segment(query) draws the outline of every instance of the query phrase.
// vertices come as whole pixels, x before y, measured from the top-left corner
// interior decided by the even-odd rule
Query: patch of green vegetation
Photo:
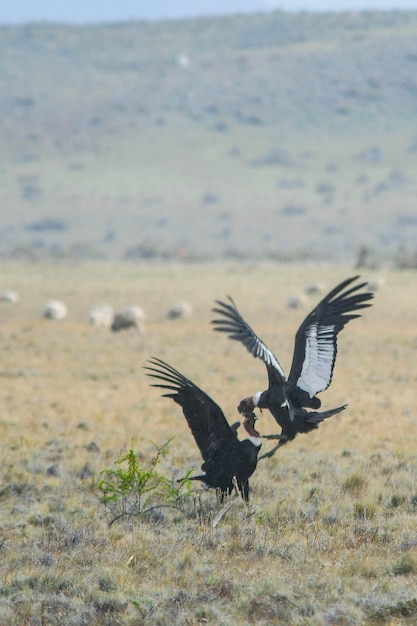
[[[187,475],[177,484],[156,470],[162,456],[167,453],[170,440],[159,446],[155,446],[155,455],[149,460],[149,466],[145,468],[141,467],[136,453],[132,447],[127,454],[116,460],[115,464],[120,466],[119,469],[107,469],[100,472],[106,477],[98,482],[98,489],[101,494],[99,498],[101,503],[105,505],[105,513],[110,525],[126,517],[133,517],[138,519],[158,510],[168,507],[180,510],[185,499],[191,495],[190,482]]]
[[[342,489],[352,494],[357,495],[362,492],[365,488],[367,484],[366,478],[362,474],[356,473],[352,473],[344,479],[342,485]]]
[[[417,573],[417,560],[413,555],[409,554],[404,554],[395,564],[392,569],[394,575],[397,576],[403,575],[406,576]]]
[[[399,619],[404,618],[408,620],[411,619],[415,619],[417,615],[417,598],[410,598],[391,603],[386,603],[369,611],[367,615],[368,620],[372,623],[392,623],[391,619]]]
[[[376,505],[372,502],[356,502],[354,506],[354,518],[361,520],[368,520],[374,518],[378,510]]]

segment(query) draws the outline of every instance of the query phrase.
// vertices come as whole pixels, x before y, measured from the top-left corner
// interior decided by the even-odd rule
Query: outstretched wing
[[[337,351],[337,335],[350,320],[360,317],[355,311],[371,306],[369,302],[373,297],[373,293],[367,292],[358,293],[367,283],[361,283],[348,289],[346,288],[360,276],[355,276],[344,281],[334,288],[315,308],[305,319],[297,331],[292,364],[288,380],[289,386],[301,389],[312,397],[316,394],[328,388],[331,382]]]
[[[160,381],[151,385],[169,391],[162,396],[171,398],[182,407],[183,412],[204,461],[208,460],[215,450],[226,443],[233,447],[239,444],[235,431],[231,429],[220,407],[203,391],[192,382],[167,363],[154,357],[149,360],[150,365],[145,367],[147,375]]]
[[[226,332],[229,338],[240,341],[255,358],[259,358],[264,362],[268,369],[269,376],[273,375],[283,382],[285,382],[285,374],[282,367],[274,355],[266,345],[257,335],[251,327],[243,318],[239,312],[232,298],[228,296],[230,304],[217,300],[218,307],[212,308],[212,311],[223,316],[219,319],[211,320],[215,331]]]

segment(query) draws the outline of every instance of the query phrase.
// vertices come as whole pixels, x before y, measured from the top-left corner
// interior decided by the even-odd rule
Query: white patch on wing
[[[281,376],[285,379],[285,374],[282,367],[273,354],[257,337],[256,339],[256,347],[253,352],[254,356],[259,358],[267,365],[271,365],[279,372]]]
[[[336,351],[334,332],[334,325],[326,326],[320,326],[313,324],[307,330],[305,345],[305,356],[301,373],[297,383],[300,388],[309,393],[311,398],[317,393],[326,389],[330,383],[331,379]]]

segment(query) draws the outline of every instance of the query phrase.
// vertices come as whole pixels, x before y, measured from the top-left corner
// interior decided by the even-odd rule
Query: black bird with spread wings
[[[254,428],[256,418],[254,412],[246,412],[243,425],[249,436],[247,440],[239,441],[236,431],[239,423],[229,426],[221,408],[201,389],[171,366],[157,358],[151,358],[146,369],[147,375],[160,381],[151,385],[168,391],[162,396],[171,398],[182,407],[183,413],[194,438],[203,458],[204,462],[201,468],[204,474],[191,477],[192,480],[199,480],[207,485],[220,491],[222,497],[226,494],[230,494],[233,489],[233,480],[236,479],[239,490],[245,500],[249,501],[249,479],[256,469],[258,456],[262,441],[260,434]]]
[[[230,338],[241,342],[253,356],[262,360],[267,368],[269,385],[267,390],[248,397],[241,401],[238,408],[239,412],[244,415],[252,413],[255,407],[268,408],[282,429],[279,444],[271,453],[287,441],[294,439],[297,433],[305,433],[317,428],[319,423],[329,417],[344,410],[346,405],[322,412],[306,410],[317,409],[322,405],[317,393],[327,389],[331,383],[337,351],[337,335],[350,320],[360,317],[356,311],[371,306],[369,302],[373,297],[373,293],[361,291],[368,283],[351,284],[360,277],[356,276],[344,281],[331,290],[307,316],[300,326],[296,334],[292,365],[287,379],[279,361],[243,318],[229,295],[229,303],[217,301],[218,306],[212,310],[223,317],[212,321],[215,330],[227,333]]]

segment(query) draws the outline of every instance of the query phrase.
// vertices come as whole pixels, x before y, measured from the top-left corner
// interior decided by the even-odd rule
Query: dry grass
[[[178,407],[150,387],[142,368],[151,354],[166,360],[206,389],[234,422],[238,400],[266,385],[263,365],[248,356],[242,347],[209,330],[213,300],[229,294],[289,371],[294,333],[306,311],[288,312],[286,299],[319,277],[329,287],[353,272],[347,267],[257,265],[121,266],[30,266],[2,265],[1,289],[14,288],[22,294],[19,304],[1,304],[0,473],[0,621],[2,625],[177,624],[312,624],[415,623],[417,619],[417,488],[415,387],[416,311],[416,275],[386,272],[386,287],[376,294],[375,305],[341,334],[334,381],[322,399],[326,408],[349,402],[349,410],[320,427],[318,433],[299,437],[271,460],[262,461],[252,480],[251,511],[238,502],[214,529],[211,522],[218,508],[213,494],[204,492],[199,495],[199,515],[166,512],[141,522],[107,525],[96,487],[101,471],[129,449],[132,440],[144,464],[153,451],[150,441],[161,444],[175,435],[161,468],[169,477],[200,466],[200,457]],[[103,301],[117,306],[138,303],[147,311],[146,335],[111,332],[87,326],[88,308]],[[42,321],[38,314],[46,299],[59,297],[68,303],[69,318],[61,322]],[[190,300],[195,311],[188,320],[164,320],[164,311],[176,300]],[[258,424],[263,433],[277,432],[272,418],[264,412]]]

